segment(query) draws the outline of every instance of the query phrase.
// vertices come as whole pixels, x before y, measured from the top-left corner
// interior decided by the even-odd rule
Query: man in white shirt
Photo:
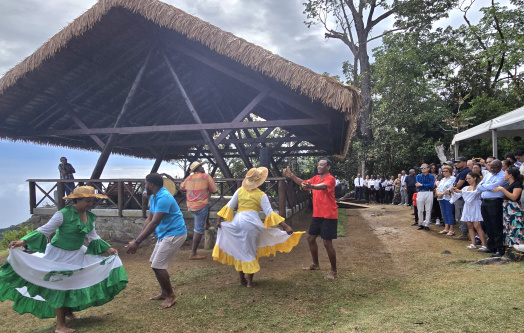
[[[368,183],[369,194],[370,198],[369,201],[375,201],[375,188],[376,180],[375,180],[373,175],[371,175],[369,180]]]
[[[492,156],[489,157],[487,157],[485,161],[482,159],[480,160],[480,164],[484,167],[482,171],[482,175],[484,179],[490,172],[489,166],[491,162],[496,158]]]
[[[354,180],[355,190],[355,200],[361,200],[361,194],[364,182],[364,179],[362,178],[360,172]]]
[[[407,175],[405,170],[402,170],[401,173],[401,182],[400,187],[401,199],[401,203],[398,205],[407,205],[408,202],[407,197],[407,190],[405,187],[405,179]]]

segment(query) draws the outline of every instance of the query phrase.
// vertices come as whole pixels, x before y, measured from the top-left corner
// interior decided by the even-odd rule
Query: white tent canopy
[[[524,136],[524,106],[513,111],[500,116],[464,131],[459,133],[454,136],[452,143],[455,147],[455,155],[458,156],[458,142],[467,140],[478,139],[486,139],[493,138],[493,156],[497,156],[497,137],[505,137]]]

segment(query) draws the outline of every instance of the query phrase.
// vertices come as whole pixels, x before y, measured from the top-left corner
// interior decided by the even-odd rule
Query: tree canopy
[[[439,162],[434,144],[449,147],[453,134],[510,111],[524,104],[523,98],[524,30],[524,4],[522,0],[511,0],[509,6],[502,6],[493,0],[480,10],[480,18],[476,24],[470,17],[474,0],[458,2],[452,1],[360,1],[356,12],[370,29],[365,29],[366,41],[370,40],[369,34],[373,27],[374,10],[381,9],[383,15],[394,15],[395,21],[392,28],[377,36],[382,38],[382,45],[373,50],[374,63],[370,64],[368,73],[356,72],[357,62],[344,62],[343,67],[347,83],[359,85],[363,96],[366,92],[362,85],[363,78],[368,74],[372,106],[368,119],[373,140],[355,138],[344,167],[345,172],[355,175],[363,160],[373,167],[366,170],[377,173],[395,173],[423,162]],[[353,51],[358,42],[351,36],[350,27],[357,30],[359,23],[351,6],[356,7],[351,1],[309,1],[305,4],[308,15],[322,22],[326,28],[326,37],[341,39]],[[491,141],[475,140],[461,148],[461,155],[472,156],[491,156]],[[462,15],[462,25],[433,28],[432,23],[436,19],[447,16],[451,9],[460,10]],[[524,147],[524,143],[519,138],[499,140],[499,155]],[[330,28],[327,16],[334,16],[338,30]],[[366,9],[368,14],[367,19],[363,19]],[[447,151],[449,159],[452,151]]]

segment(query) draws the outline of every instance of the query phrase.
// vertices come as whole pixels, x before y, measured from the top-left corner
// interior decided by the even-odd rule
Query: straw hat
[[[177,191],[176,185],[175,184],[171,179],[167,178],[163,178],[163,187],[167,189],[170,194],[174,196]]]
[[[69,196],[63,197],[64,200],[83,198],[94,198],[105,199],[109,198],[105,195],[101,194],[96,194],[93,186],[80,186],[78,188],[77,186]]]
[[[208,162],[205,162],[195,161],[191,163],[190,168],[190,172],[193,172],[200,166],[207,163]]]
[[[248,171],[242,183],[242,187],[243,187],[247,190],[252,190],[258,187],[262,184],[263,184],[266,179],[268,175],[268,169],[265,167],[259,167],[257,168],[253,168]]]

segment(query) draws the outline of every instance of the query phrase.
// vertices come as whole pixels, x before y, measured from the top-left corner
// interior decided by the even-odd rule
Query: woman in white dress
[[[466,182],[470,185],[460,190],[455,189],[455,193],[460,193],[464,201],[464,205],[461,220],[467,223],[469,235],[471,243],[467,248],[470,249],[476,249],[475,232],[476,231],[481,241],[482,246],[481,249],[486,249],[486,237],[481,225],[483,219],[481,213],[481,192],[477,191],[477,186],[480,182],[481,178],[480,174],[473,172],[469,172],[466,177]]]
[[[258,258],[266,256],[275,255],[277,251],[282,252],[290,252],[293,247],[297,245],[303,232],[293,232],[292,228],[285,223],[283,218],[273,211],[267,195],[257,188],[267,179],[268,170],[264,167],[250,169],[242,183],[242,187],[235,192],[232,198],[218,213],[219,217],[217,221],[218,230],[216,244],[213,251],[213,259],[227,265],[234,265],[239,274],[241,284],[253,287],[253,275],[260,270]],[[259,210],[263,210],[266,217],[263,223],[259,216]],[[238,210],[234,215],[234,209],[238,204]],[[275,226],[283,227],[284,231]]]
[[[14,241],[9,244],[10,252],[8,259],[0,268],[0,301],[9,299],[14,302],[13,309],[19,313],[31,313],[39,318],[57,318],[56,333],[75,332],[66,326],[65,317],[76,318],[72,311],[78,311],[94,306],[99,306],[112,300],[127,285],[127,276],[115,249],[96,234],[94,222],[96,217],[91,211],[94,198],[108,198],[104,195],[96,194],[92,186],[81,186],[74,189],[74,192],[63,199],[73,199],[73,205],[69,205],[54,214],[48,223],[31,232],[18,241]],[[15,249],[22,246],[37,253],[31,254]],[[51,242],[47,245],[47,237],[56,232]],[[112,256],[106,257],[98,255],[106,252]],[[88,247],[84,246],[84,241],[88,241]]]

